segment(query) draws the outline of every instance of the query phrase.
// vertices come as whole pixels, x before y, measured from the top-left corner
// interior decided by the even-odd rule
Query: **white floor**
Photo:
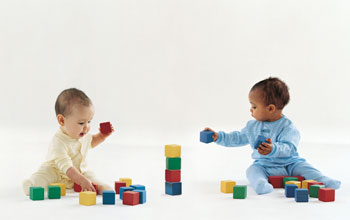
[[[233,179],[239,184],[248,184],[245,174],[245,170],[252,162],[250,155],[251,151],[249,147],[230,149],[211,144],[206,145],[196,141],[185,143],[176,143],[182,145],[182,171],[183,195],[177,196],[169,196],[164,194],[164,174],[165,166],[164,147],[161,143],[153,146],[144,146],[140,144],[126,145],[108,142],[89,152],[89,166],[100,178],[113,185],[113,181],[117,180],[121,177],[129,177],[133,179],[133,183],[146,185],[147,193],[147,204],[135,206],[123,206],[119,199],[116,205],[102,205],[102,197],[98,196],[96,206],[85,207],[78,204],[78,194],[73,192],[58,200],[32,201],[22,193],[21,181],[35,171],[45,157],[49,138],[43,140],[39,138],[47,135],[36,132],[26,135],[2,132],[5,141],[1,147],[0,163],[3,175],[1,182],[0,195],[0,219],[19,219],[24,216],[33,219],[77,219],[82,217],[86,219],[107,218],[120,219],[179,219],[183,218],[208,219],[244,219],[257,217],[265,219],[344,219],[350,215],[350,180],[348,156],[350,152],[350,145],[339,145],[300,143],[299,153],[317,168],[327,175],[342,180],[342,188],[336,191],[336,201],[331,203],[324,203],[312,198],[309,203],[296,203],[293,199],[285,198],[283,189],[276,189],[272,194],[259,196],[248,186],[248,197],[243,200],[232,199],[232,194],[220,194],[220,181],[226,179]]]

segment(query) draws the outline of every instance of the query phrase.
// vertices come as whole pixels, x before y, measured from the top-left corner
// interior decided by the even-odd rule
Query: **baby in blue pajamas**
[[[257,194],[265,194],[273,191],[273,186],[268,183],[268,176],[278,176],[282,175],[293,176],[301,176],[324,183],[327,187],[337,189],[340,187],[341,182],[325,176],[299,156],[297,149],[300,139],[300,133],[294,125],[292,121],[282,114],[282,110],[289,103],[289,93],[287,85],[279,79],[270,77],[255,84],[251,89],[249,95],[249,100],[251,104],[250,113],[255,120],[248,121],[247,126],[240,131],[234,131],[230,133],[226,133],[221,131],[217,133],[208,127],[204,130],[209,130],[214,132],[213,138],[216,143],[228,147],[237,147],[250,144],[253,150],[252,157],[255,161],[246,171],[247,177],[251,185]],[[259,134],[267,138],[257,149],[253,148]]]

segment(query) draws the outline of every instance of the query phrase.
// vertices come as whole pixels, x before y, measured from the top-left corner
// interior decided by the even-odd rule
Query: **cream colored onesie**
[[[100,187],[101,187],[105,190],[111,190],[112,188],[98,180],[95,176],[93,172],[87,170],[86,158],[88,150],[92,148],[91,143],[92,139],[92,135],[90,134],[85,135],[84,137],[78,140],[74,139],[63,133],[63,132],[60,128],[53,138],[50,144],[46,160],[41,166],[38,171],[33,174],[32,175],[29,180],[25,180],[23,183],[23,189],[26,195],[29,195],[29,186],[41,186],[47,189],[47,186],[52,183],[65,183],[67,188],[72,188],[74,184],[69,178],[66,173],[69,168],[73,166],[83,175],[91,181],[95,183]]]

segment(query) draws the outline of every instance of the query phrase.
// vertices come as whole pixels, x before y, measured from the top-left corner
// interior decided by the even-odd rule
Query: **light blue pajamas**
[[[272,185],[268,183],[268,176],[277,176],[281,175],[296,176],[303,176],[307,179],[312,179],[323,183],[328,187],[336,189],[340,188],[340,181],[335,180],[324,176],[321,172],[314,168],[304,159],[299,157],[297,149],[300,139],[300,135],[298,130],[286,116],[281,117],[283,118],[273,122],[259,121],[254,120],[248,121],[247,126],[240,131],[234,131],[230,133],[218,132],[218,138],[215,143],[228,147],[237,147],[249,144],[253,150],[252,157],[255,161],[247,170],[246,175],[251,185],[257,194],[262,194],[269,193],[273,191]],[[273,146],[272,152],[267,155],[263,155],[259,154],[258,150],[254,148],[255,141],[260,134],[272,140]]]

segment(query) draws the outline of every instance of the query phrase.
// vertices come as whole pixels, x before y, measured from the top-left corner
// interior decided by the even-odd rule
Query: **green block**
[[[284,177],[283,180],[283,188],[285,188],[285,182],[290,181],[298,181],[298,178],[294,177]]]
[[[44,200],[44,188],[42,187],[30,187],[30,199],[34,201],[37,200]]]
[[[181,159],[180,157],[170,158],[167,157],[166,160],[166,169],[169,170],[180,170],[181,168]]]
[[[245,185],[235,185],[233,189],[233,198],[236,199],[245,199],[247,196],[247,186]]]
[[[61,188],[58,186],[48,186],[48,198],[51,199],[60,199],[61,197]]]
[[[318,198],[319,197],[318,192],[319,194],[319,189],[321,188],[325,188],[325,185],[311,185],[309,189],[309,191],[310,197],[314,198]]]

